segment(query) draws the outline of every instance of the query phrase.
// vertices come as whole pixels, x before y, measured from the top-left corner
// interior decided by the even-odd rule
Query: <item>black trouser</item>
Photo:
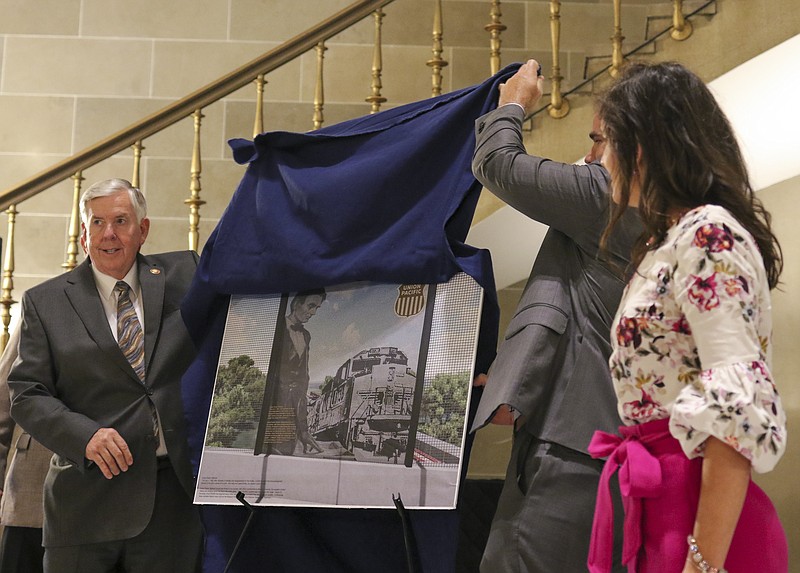
[[[43,569],[43,560],[44,550],[42,546],[42,528],[37,528],[6,525],[3,529],[2,538],[0,542],[0,573],[41,573]]]

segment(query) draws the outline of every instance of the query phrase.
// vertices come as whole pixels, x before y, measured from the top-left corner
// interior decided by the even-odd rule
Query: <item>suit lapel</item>
[[[103,352],[124,371],[138,383],[138,377],[119,347],[111,331],[101,303],[90,265],[88,259],[66,275],[67,285],[65,289],[65,293],[77,315],[83,323],[89,335]]]
[[[165,271],[161,266],[147,257],[139,255],[138,260],[138,272],[142,295],[144,312],[145,332],[145,360],[146,368],[149,368],[162,321],[163,305],[165,289]]]

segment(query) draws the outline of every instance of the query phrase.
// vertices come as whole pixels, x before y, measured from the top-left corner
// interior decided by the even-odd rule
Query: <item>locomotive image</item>
[[[404,352],[395,347],[379,347],[362,350],[342,364],[335,376],[328,378],[318,394],[314,393],[310,396],[308,416],[309,431],[317,441],[336,442],[359,461],[381,461],[391,463],[402,463],[408,443],[409,430],[413,422],[412,410],[417,379],[415,373],[408,365],[408,358]]]

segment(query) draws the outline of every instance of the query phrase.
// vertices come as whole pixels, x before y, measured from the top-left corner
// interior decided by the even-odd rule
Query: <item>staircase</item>
[[[364,19],[269,74],[263,87],[262,124],[256,118],[257,85],[245,85],[215,104],[203,105],[201,114],[189,115],[173,126],[144,139],[142,149],[123,148],[109,159],[77,172],[70,171],[52,187],[23,201],[5,192],[0,198],[0,206],[14,205],[14,254],[4,260],[3,301],[18,300],[23,291],[81,261],[71,214],[74,192],[97,180],[115,176],[137,179],[148,198],[152,230],[144,249],[153,252],[185,248],[194,231],[198,250],[216,223],[244,170],[231,160],[226,140],[264,130],[308,131],[318,124],[328,125],[371,112],[432,96],[431,60],[442,59],[441,90],[445,92],[481,82],[490,72],[490,27],[498,30],[502,64],[534,57],[542,61],[546,75],[553,62],[550,29],[550,1],[506,2],[447,0],[441,1],[442,47],[436,56],[435,0],[397,0],[386,5],[380,23],[367,11]],[[234,0],[199,3],[189,0],[172,1],[167,9],[155,0],[132,4],[117,0],[52,0],[18,11],[0,7],[3,58],[0,88],[0,189],[7,189],[89,147],[189,94],[351,5],[347,0],[296,3],[285,0]],[[580,92],[570,99],[575,110],[588,105],[592,83],[580,85],[599,61],[608,62],[615,14],[609,2],[565,2],[561,4],[560,65],[563,92],[579,86]],[[659,28],[670,27],[671,3],[633,0],[621,3],[626,47],[640,44],[653,28],[652,15],[668,18]],[[685,13],[704,2],[685,2]],[[381,35],[380,53],[376,55],[375,35]],[[543,114],[536,122],[555,123]],[[6,248],[8,230],[2,228]],[[138,175],[130,176],[136,163]]]

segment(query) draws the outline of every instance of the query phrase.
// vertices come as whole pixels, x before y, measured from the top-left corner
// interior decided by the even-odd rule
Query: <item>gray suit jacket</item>
[[[25,431],[20,432],[15,444],[10,463],[6,472],[6,459],[16,425],[10,415],[10,399],[8,385],[8,378],[11,367],[18,354],[19,335],[20,329],[16,328],[12,333],[8,343],[0,359],[0,477],[3,477],[3,489],[0,501],[0,523],[5,526],[41,528],[43,520],[43,486],[52,453],[36,441]]]
[[[55,453],[44,486],[45,515],[43,538],[44,547],[84,544],[132,538],[142,531],[149,521],[155,501],[157,439],[153,432],[152,405],[158,410],[171,462],[187,493],[193,492],[193,476],[188,456],[179,379],[196,354],[180,314],[180,304],[196,268],[197,255],[189,251],[137,257],[144,313],[146,381],[142,384],[115,341],[102,307],[88,260],[73,270],[30,289],[23,297],[19,356],[9,376],[12,417],[37,440]],[[129,470],[108,481],[84,456],[88,441],[100,427],[113,427],[125,438],[134,460]]]
[[[502,200],[527,216],[549,226],[520,301],[488,375],[488,381],[477,412],[475,427],[483,426],[501,404],[509,404],[526,418],[525,428],[535,436],[585,453],[594,430],[615,431],[620,424],[608,366],[610,326],[626,280],[622,275],[628,265],[631,246],[642,231],[636,210],[629,208],[611,242],[609,260],[600,260],[598,241],[608,219],[608,173],[597,163],[583,166],[560,163],[526,154],[522,139],[523,112],[518,106],[508,105],[483,116],[476,121],[476,147],[472,170],[479,181]]]

